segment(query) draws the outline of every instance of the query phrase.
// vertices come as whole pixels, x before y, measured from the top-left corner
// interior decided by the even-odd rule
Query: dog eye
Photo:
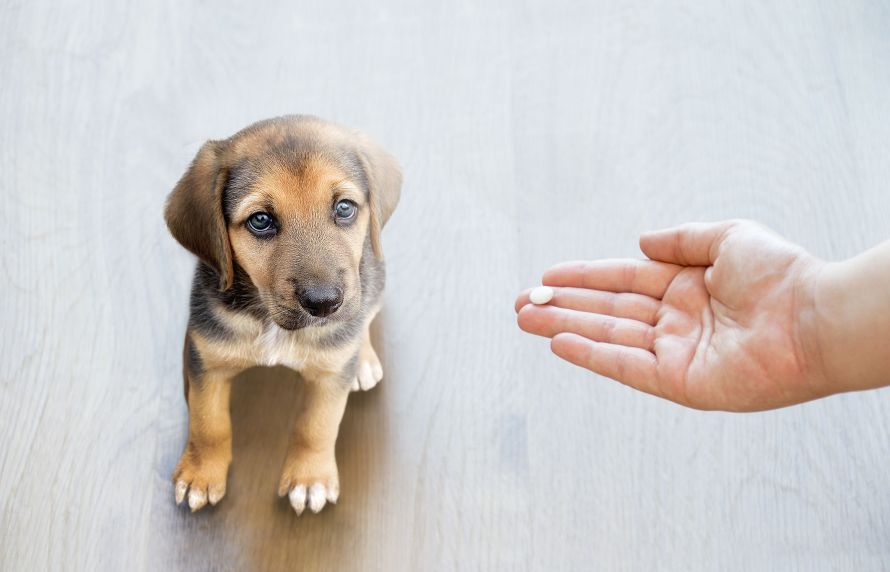
[[[258,236],[271,236],[275,231],[273,224],[273,220],[270,214],[263,212],[257,212],[250,216],[247,221],[247,227],[252,233]]]
[[[338,222],[347,222],[353,219],[358,211],[358,207],[353,201],[344,199],[337,202],[334,209],[336,218]]]

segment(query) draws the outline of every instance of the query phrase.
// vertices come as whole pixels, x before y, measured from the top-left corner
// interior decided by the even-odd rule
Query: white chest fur
[[[338,372],[357,349],[357,343],[338,348],[325,348],[318,342],[330,333],[330,326],[325,326],[291,331],[285,330],[274,324],[265,324],[255,343],[255,360],[258,365],[273,366],[281,365],[300,372],[308,368],[326,371]]]
[[[285,330],[274,324],[268,324],[257,340],[257,361],[262,365],[271,366],[282,365],[298,371],[302,370],[310,359],[311,350],[308,344],[298,338],[293,332]]]

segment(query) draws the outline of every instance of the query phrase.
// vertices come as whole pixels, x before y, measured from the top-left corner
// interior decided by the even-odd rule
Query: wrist
[[[880,300],[887,287],[875,284],[870,271],[870,260],[859,257],[844,261],[824,264],[818,273],[813,276],[812,299],[811,343],[819,354],[812,358],[819,371],[819,379],[826,394],[869,389],[885,385],[886,370],[882,365],[888,362],[886,344],[888,307],[887,300]]]
[[[802,269],[797,272],[797,283],[795,289],[797,304],[794,310],[797,324],[804,382],[812,393],[811,398],[823,397],[840,391],[831,372],[833,359],[828,354],[832,347],[831,340],[826,339],[826,323],[830,321],[829,310],[824,303],[826,281],[830,281],[835,269],[832,264],[810,257],[801,262]]]

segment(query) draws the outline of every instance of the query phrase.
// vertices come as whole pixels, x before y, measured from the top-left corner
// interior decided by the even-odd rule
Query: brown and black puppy
[[[401,175],[394,159],[364,135],[310,116],[288,116],[255,123],[226,140],[206,142],[169,197],[164,217],[175,239],[200,258],[192,285],[190,316],[184,344],[184,380],[189,413],[189,440],[173,475],[177,504],[187,498],[192,511],[217,502],[225,495],[227,472],[231,461],[230,384],[236,373],[256,365],[284,365],[301,373],[306,386],[301,412],[293,433],[278,493],[287,496],[298,515],[307,507],[316,512],[338,499],[339,485],[334,443],[350,390],[373,388],[384,375],[369,338],[369,325],[381,307],[384,273],[379,234],[400,199]]]

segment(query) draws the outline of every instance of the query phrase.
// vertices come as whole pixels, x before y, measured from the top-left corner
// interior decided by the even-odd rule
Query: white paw
[[[208,502],[212,505],[216,505],[221,500],[225,494],[225,490],[224,486],[212,486],[206,489],[200,487],[193,482],[190,487],[188,482],[180,480],[175,483],[175,498],[176,504],[182,504],[187,499],[187,503],[191,511],[194,512],[206,506]]]
[[[323,483],[316,482],[307,489],[305,485],[297,485],[289,492],[288,497],[291,505],[297,514],[301,515],[307,506],[314,513],[320,512],[324,507],[326,503],[336,504],[339,494],[339,486],[335,484],[329,487],[322,484]]]
[[[181,504],[186,501],[192,512],[199,510],[208,504],[215,505],[225,496],[227,471],[231,455],[227,452],[215,452],[211,449],[202,449],[199,456],[194,446],[189,443],[174,472],[174,497],[177,504]],[[196,457],[205,459],[203,463],[194,461]]]
[[[366,391],[371,389],[377,385],[383,378],[383,370],[375,355],[375,361],[368,361],[362,360],[359,365],[357,373],[353,380],[351,387],[351,391]]]

